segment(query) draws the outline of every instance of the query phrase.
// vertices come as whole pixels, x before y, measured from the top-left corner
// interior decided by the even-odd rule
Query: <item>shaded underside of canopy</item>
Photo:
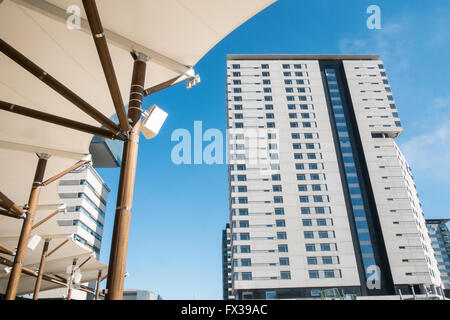
[[[126,105],[128,99],[132,74],[133,62],[130,50],[142,50],[149,54],[150,60],[147,65],[146,88],[162,83],[189,70],[215,45],[238,26],[274,1],[268,0],[137,0],[130,1],[115,0],[98,0],[97,6],[106,35],[109,49],[123,100]],[[82,2],[78,0],[5,0],[0,3],[0,37],[107,117],[113,116],[115,111],[93,39],[87,24]],[[88,153],[92,135],[0,110],[0,149],[9,144],[1,153],[10,153],[10,148],[22,150],[33,148],[32,152],[61,153],[80,160]],[[0,100],[96,126],[101,125],[9,58],[0,52]],[[37,162],[37,157],[18,156],[12,153],[1,158],[0,187],[13,201],[24,203],[23,198],[18,199],[15,192],[10,190],[15,185],[23,186],[23,191],[28,191]],[[66,22],[72,15],[65,10],[74,5],[80,8],[82,29],[68,29]],[[50,160],[48,170],[58,172],[67,168],[71,161]],[[26,168],[23,173],[15,168]],[[14,164],[18,158],[21,164]]]
[[[133,60],[129,52],[135,50],[146,54],[150,59],[147,65],[145,89],[182,75],[191,76],[195,75],[191,68],[216,44],[237,27],[275,0],[98,0],[97,4],[122,98],[126,105],[128,101],[133,67]],[[94,42],[88,26],[81,0],[0,0],[0,38],[25,56],[108,118],[116,113]],[[0,190],[19,206],[27,204],[38,159],[35,153],[46,153],[52,155],[48,161],[45,178],[49,178],[66,169],[89,154],[89,146],[93,135],[0,110]],[[0,100],[98,127],[99,123],[2,53],[0,53]],[[46,266],[46,272],[67,278],[66,267],[71,264],[74,257],[85,257],[90,251],[71,241],[50,258]],[[41,189],[39,205],[49,207],[36,212],[35,223],[45,217],[61,203],[57,190],[57,181]],[[0,216],[0,243],[13,249],[17,243],[22,221]],[[44,237],[53,237],[52,245],[67,236],[57,224],[55,216],[31,233]],[[99,270],[106,270],[106,266],[92,258],[82,269],[83,282],[96,279]],[[70,29],[66,23],[72,13],[66,13],[67,8],[74,5],[81,9],[81,29]],[[36,270],[44,240],[34,251],[28,250],[24,266]],[[29,293],[34,289],[35,278],[23,275],[18,290],[19,294]],[[0,291],[4,292],[9,277],[5,274],[0,276]],[[54,288],[58,285],[43,281],[42,290]]]

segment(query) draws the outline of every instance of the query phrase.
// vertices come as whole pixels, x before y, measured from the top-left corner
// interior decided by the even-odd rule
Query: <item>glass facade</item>
[[[350,194],[351,203],[351,207],[356,227],[360,251],[361,251],[363,265],[366,272],[366,278],[373,274],[368,272],[367,268],[376,264],[373,247],[369,231],[367,220],[367,209],[365,208],[359,183],[360,179],[356,168],[352,145],[350,138],[348,124],[348,120],[344,111],[342,99],[337,77],[335,67],[325,67],[325,76],[334,117],[332,118],[335,123],[340,149],[340,153],[344,166],[347,187]]]

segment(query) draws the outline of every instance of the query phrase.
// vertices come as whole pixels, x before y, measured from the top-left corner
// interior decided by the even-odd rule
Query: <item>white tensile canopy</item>
[[[58,174],[89,155],[89,145],[95,132],[88,130],[74,129],[42,121],[43,115],[30,116],[30,109],[98,128],[117,112],[120,121],[120,110],[118,100],[128,101],[133,70],[133,61],[130,52],[138,52],[149,58],[146,69],[145,88],[166,87],[186,79],[191,80],[196,76],[193,66],[212,48],[229,33],[257,13],[276,1],[273,0],[98,0],[96,4],[103,31],[94,38],[106,37],[115,79],[107,81],[92,34],[82,0],[0,0],[0,73],[0,191],[20,207],[27,204],[38,160],[36,153],[51,155],[47,163],[45,179]],[[0,223],[0,240],[12,249],[19,236],[22,220],[2,216]],[[73,243],[59,253],[68,257],[48,262],[46,269],[57,273],[74,255],[84,255]],[[42,188],[38,204],[43,207],[61,203],[54,183]],[[34,231],[44,236],[64,234],[52,218]],[[23,276],[18,293],[32,292],[34,285],[31,277]],[[37,261],[37,254],[27,250],[24,266],[33,266]],[[17,110],[18,106],[28,108],[28,116],[11,112]],[[80,105],[94,107],[98,116],[93,116],[92,111],[82,111]],[[109,128],[101,130],[119,139],[118,132]],[[35,219],[43,212],[42,217],[49,214],[52,210],[38,210]],[[4,290],[5,275],[1,277],[0,291]],[[57,85],[48,86],[49,79],[57,79]],[[127,120],[122,116],[120,129],[124,129]],[[42,288],[53,285],[47,282]],[[115,81],[116,87],[110,88]]]

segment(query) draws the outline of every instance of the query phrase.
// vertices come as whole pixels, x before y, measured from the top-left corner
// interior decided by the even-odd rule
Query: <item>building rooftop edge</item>
[[[450,221],[450,219],[448,218],[433,218],[429,219],[425,219],[426,221],[426,223],[446,223]]]
[[[227,54],[227,60],[379,60],[380,55],[354,54]]]

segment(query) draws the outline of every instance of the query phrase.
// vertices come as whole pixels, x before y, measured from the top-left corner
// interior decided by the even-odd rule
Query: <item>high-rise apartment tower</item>
[[[395,141],[402,131],[397,108],[383,63],[376,55],[229,55],[227,61],[227,100],[231,246],[232,250],[232,291],[237,299],[308,298],[319,296],[322,289],[337,288],[347,294],[373,296],[431,292],[438,293],[442,285],[427,228],[410,169]]]

